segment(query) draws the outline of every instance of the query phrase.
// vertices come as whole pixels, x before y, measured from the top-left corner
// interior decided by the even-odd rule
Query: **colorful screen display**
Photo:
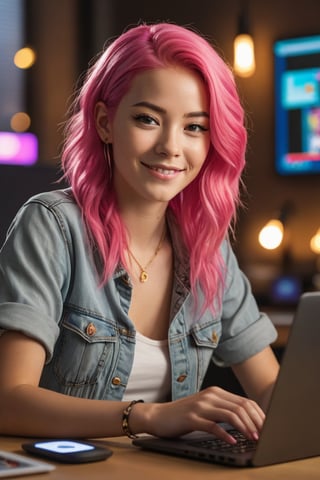
[[[283,175],[308,174],[320,174],[320,35],[276,41],[274,45],[275,75],[275,143],[276,171]]]

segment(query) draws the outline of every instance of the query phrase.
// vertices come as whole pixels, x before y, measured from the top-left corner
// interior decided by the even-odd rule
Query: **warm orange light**
[[[235,37],[234,42],[234,70],[237,75],[244,77],[248,77],[252,75],[255,71],[255,64],[254,43],[252,37],[248,34],[240,34]]]
[[[283,239],[283,234],[284,230],[283,225],[281,221],[276,219],[272,219],[263,227],[259,234],[259,242],[262,247],[269,250],[272,250],[278,247],[281,243]]]
[[[18,68],[25,69],[29,68],[34,64],[36,59],[36,55],[34,50],[28,47],[26,47],[17,51],[14,57],[14,63]]]
[[[319,228],[314,236],[311,238],[310,243],[310,247],[313,252],[317,254],[320,254],[320,228]]]
[[[28,130],[31,124],[31,120],[29,115],[27,113],[23,112],[16,112],[11,118],[10,125],[13,131],[18,132],[23,132]]]

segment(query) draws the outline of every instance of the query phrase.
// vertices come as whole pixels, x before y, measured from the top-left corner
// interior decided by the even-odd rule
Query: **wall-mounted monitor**
[[[275,162],[277,174],[286,175],[320,174],[320,35],[277,40],[274,44],[275,99]]]

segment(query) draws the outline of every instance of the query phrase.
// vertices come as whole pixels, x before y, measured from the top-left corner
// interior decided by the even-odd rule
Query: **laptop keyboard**
[[[216,438],[208,440],[204,440],[192,441],[188,443],[194,446],[205,448],[209,450],[217,450],[221,452],[236,453],[245,453],[250,452],[255,450],[257,445],[256,441],[250,440],[245,437],[242,433],[236,430],[228,430],[228,432],[237,440],[237,444],[232,445],[222,440]]]

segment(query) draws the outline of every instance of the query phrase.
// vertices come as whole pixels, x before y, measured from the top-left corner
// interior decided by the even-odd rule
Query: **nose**
[[[161,134],[159,136],[156,146],[156,153],[163,157],[170,158],[179,157],[181,154],[181,138],[178,129],[173,127],[167,128],[162,130]]]

